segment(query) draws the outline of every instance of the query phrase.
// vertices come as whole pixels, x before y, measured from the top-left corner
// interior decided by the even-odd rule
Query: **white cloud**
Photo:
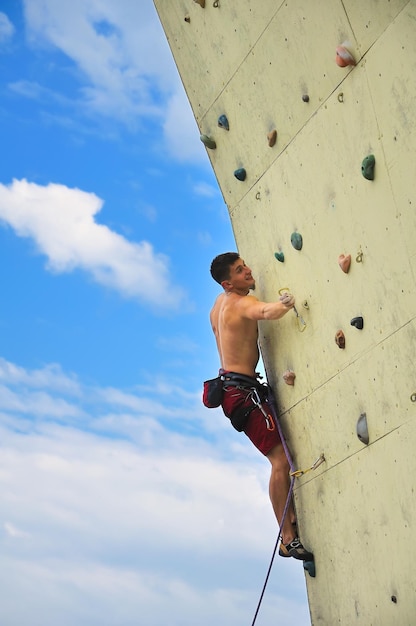
[[[201,182],[194,184],[193,190],[196,195],[205,197],[212,198],[218,195],[218,189],[217,189],[213,186],[203,181],[199,181]]]
[[[8,43],[14,35],[15,29],[12,23],[4,12],[0,12],[0,45]]]
[[[185,297],[182,290],[174,287],[170,281],[168,258],[154,251],[151,244],[145,241],[138,243],[130,242],[104,225],[97,223],[95,218],[104,203],[95,194],[57,184],[42,186],[22,180],[15,180],[8,186],[0,184],[0,218],[14,229],[18,236],[31,238],[39,251],[47,256],[49,270],[58,273],[81,269],[88,273],[98,283],[116,290],[125,296],[143,301],[165,310],[178,307]]]
[[[98,115],[120,121],[133,131],[144,118],[151,117],[159,122],[165,131],[165,148],[172,157],[182,161],[190,160],[207,163],[205,151],[200,141],[197,127],[152,0],[139,0],[141,2],[104,0],[76,0],[70,3],[58,3],[54,0],[25,0],[25,16],[32,45],[54,47],[64,53],[75,65],[81,79],[77,90],[73,95],[74,102],[87,115],[94,117]],[[31,97],[37,94],[45,98],[49,91],[39,86],[21,82],[12,86],[14,90]],[[57,97],[50,97],[56,103]]]
[[[70,383],[57,391],[50,366],[43,370],[45,385],[37,390],[59,402],[74,401],[85,416],[81,425],[51,417],[28,419],[27,414],[3,413],[0,423],[0,480],[2,499],[0,546],[3,561],[0,576],[3,600],[0,606],[0,623],[10,626],[33,626],[33,614],[42,626],[114,626],[135,624],[185,626],[210,626],[216,622],[234,626],[250,623],[278,532],[267,496],[268,464],[229,426],[207,431],[202,416],[210,412],[202,407],[196,393],[192,401],[189,392],[168,395],[164,412],[192,411],[196,430],[190,434],[181,429],[180,418],[169,424],[157,411],[147,416],[148,407],[162,406],[164,395],[113,389],[111,393],[79,384],[77,397],[72,396]],[[285,626],[309,624],[301,563],[281,559],[275,566],[261,612],[262,618]],[[10,377],[9,390],[18,397],[26,392],[24,381],[42,380],[42,370],[29,371],[3,360],[3,369],[21,374]],[[219,412],[212,411],[209,421],[225,423]],[[105,416],[113,413],[111,428],[105,428]]]

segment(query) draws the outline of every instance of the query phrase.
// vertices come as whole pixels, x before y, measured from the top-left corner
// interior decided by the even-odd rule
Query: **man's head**
[[[232,252],[228,252],[219,255],[212,260],[210,271],[213,278],[217,283],[221,285],[224,280],[228,280],[230,276],[230,269],[233,264],[240,258],[238,253]]]
[[[255,282],[252,276],[251,271],[240,257],[238,253],[232,252],[228,252],[219,255],[212,261],[210,270],[213,278],[218,283],[227,291],[234,291],[238,293],[255,288]]]

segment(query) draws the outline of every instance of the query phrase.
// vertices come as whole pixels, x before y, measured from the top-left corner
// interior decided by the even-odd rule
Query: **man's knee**
[[[289,463],[287,458],[282,444],[281,443],[277,445],[266,455],[272,465],[272,469],[281,471],[284,470],[288,472],[290,468]]]

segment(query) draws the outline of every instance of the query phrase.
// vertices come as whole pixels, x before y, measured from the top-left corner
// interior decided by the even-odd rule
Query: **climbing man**
[[[221,364],[220,373],[223,383],[222,409],[236,429],[245,433],[256,447],[267,457],[271,464],[271,473],[269,487],[269,493],[273,509],[279,525],[282,519],[289,491],[290,482],[289,473],[289,464],[274,420],[265,402],[266,386],[260,383],[255,370],[259,359],[258,336],[258,320],[278,320],[294,307],[295,300],[292,294],[283,294],[277,302],[268,303],[260,301],[254,296],[248,293],[255,288],[255,282],[250,269],[236,252],[227,252],[216,257],[212,262],[210,272],[215,281],[221,285],[224,291],[218,296],[210,313],[210,320],[215,337]],[[305,549],[297,535],[293,503],[290,502],[281,532],[280,556],[291,557],[301,560],[313,560],[313,555]]]

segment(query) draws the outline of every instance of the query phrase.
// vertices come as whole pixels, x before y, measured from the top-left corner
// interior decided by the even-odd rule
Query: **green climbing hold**
[[[244,168],[240,168],[234,171],[234,175],[238,180],[243,181],[246,179],[246,171]]]
[[[291,236],[291,243],[293,247],[297,250],[301,250],[303,245],[303,239],[300,233],[296,232],[293,232]]]
[[[274,256],[278,261],[283,263],[284,261],[284,253],[282,252],[275,252]]]
[[[367,180],[374,180],[375,159],[374,155],[371,154],[364,158],[362,162],[361,168],[362,174]]]
[[[200,139],[205,146],[210,149],[216,149],[216,141],[207,135],[203,134],[201,136],[200,134]]]

